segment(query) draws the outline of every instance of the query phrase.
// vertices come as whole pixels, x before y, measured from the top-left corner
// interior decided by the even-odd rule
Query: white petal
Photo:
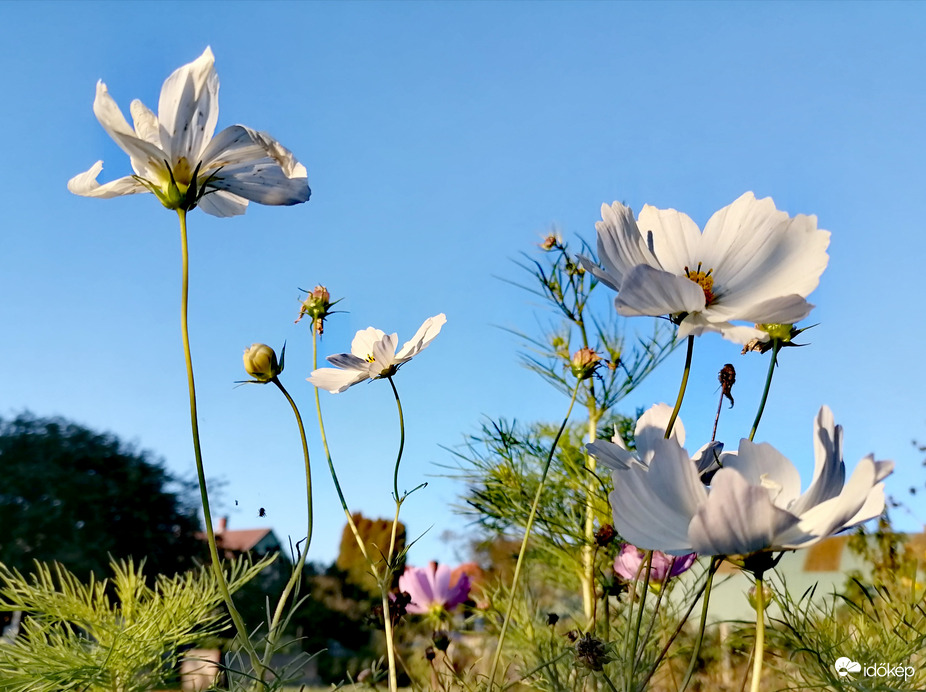
[[[602,221],[596,223],[598,259],[604,272],[612,278],[612,283],[621,287],[626,274],[635,266],[642,264],[658,267],[658,262],[646,246],[644,237],[639,230],[631,209],[615,201],[610,207],[603,204],[601,208]]]
[[[214,68],[214,56],[208,46],[202,55],[192,62],[179,68],[169,76],[162,87],[158,107],[158,114],[161,127],[161,139],[173,162],[185,156],[192,167],[199,160],[204,146],[213,136],[218,115],[218,78]]]
[[[691,280],[645,265],[640,265],[633,268],[625,277],[615,303],[619,314],[625,316],[655,316],[670,315],[686,312],[691,313],[703,310],[705,306],[705,296],[700,286]]]
[[[815,289],[828,262],[827,249],[830,233],[816,228],[816,217],[800,215],[790,219],[785,212],[776,209],[771,198],[756,200],[752,193],[746,193],[730,205],[719,211],[708,221],[703,235],[702,258],[706,266],[713,269],[717,287],[715,294],[718,302],[743,307],[777,297],[795,294],[805,297]]]
[[[428,346],[431,341],[438,335],[442,327],[446,322],[446,315],[442,313],[426,320],[411,339],[405,343],[396,355],[397,360],[402,361],[409,359]]]
[[[93,106],[94,113],[104,129],[122,150],[130,156],[133,166],[138,174],[150,178],[150,171],[164,169],[164,160],[170,157],[158,147],[138,137],[128,124],[119,108],[109,94],[105,84],[101,80],[97,85],[96,95]],[[158,184],[159,180],[150,180]]]
[[[642,414],[636,423],[634,437],[635,445],[642,458],[656,448],[657,442],[665,438],[665,432],[672,414],[673,408],[663,403],[654,405]],[[680,448],[685,445],[685,429],[681,420],[677,418],[673,425],[673,429],[669,439],[673,439]]]
[[[587,444],[586,448],[589,454],[595,458],[599,463],[611,470],[626,469],[633,463],[638,461],[632,453],[618,445],[604,440],[596,440]]]
[[[205,212],[213,216],[220,217],[228,217],[245,214],[249,201],[226,191],[220,190],[209,190],[200,200],[197,206]]]
[[[821,538],[849,527],[852,519],[860,515],[861,511],[866,505],[873,490],[877,487],[875,479],[877,473],[873,457],[869,456],[861,460],[840,494],[810,508],[800,516],[800,524],[796,527],[801,533]],[[876,492],[876,498],[869,507],[873,508],[877,506],[879,494],[883,501],[883,489]],[[790,542],[799,542],[790,533],[782,537]],[[883,502],[874,515],[864,516],[863,521],[878,515],[883,507]]]
[[[709,314],[706,312],[695,312],[686,316],[679,325],[676,335],[677,340],[683,339],[689,336],[699,336],[705,333],[716,332],[723,333],[733,326],[726,322],[716,322],[709,320]]]
[[[161,148],[160,133],[160,125],[156,115],[139,100],[137,99],[131,102],[130,109],[133,119],[135,132],[138,137],[160,148]]]
[[[146,188],[134,178],[130,176],[125,177],[100,185],[96,179],[102,170],[102,161],[98,161],[91,169],[68,180],[68,190],[75,194],[88,197],[107,198],[147,192]]]
[[[368,379],[368,373],[352,370],[344,370],[336,368],[321,368],[313,371],[308,379],[310,383],[319,388],[324,389],[332,393],[341,393],[353,385]]]
[[[714,441],[705,444],[693,455],[691,461],[696,467],[700,475],[717,470],[720,466],[719,460],[724,446],[722,442]]]
[[[725,555],[746,554],[772,547],[776,536],[798,523],[797,517],[777,507],[770,501],[768,491],[761,487],[750,485],[736,470],[723,468],[714,475],[708,500],[700,509],[690,524],[689,538],[694,551],[704,555]]]
[[[734,455],[723,455],[723,466],[738,471],[744,480],[751,485],[764,487],[770,492],[772,503],[797,515],[797,511],[789,506],[801,493],[801,480],[799,472],[789,460],[770,444],[766,443],[757,444],[747,439],[742,439],[739,444],[738,453]]]
[[[386,336],[384,332],[378,329],[371,327],[367,328],[356,333],[351,345],[351,353],[361,359],[365,359],[373,354],[375,344]]]
[[[794,505],[793,512],[801,516],[812,507],[838,495],[842,491],[845,480],[845,466],[842,456],[842,447],[843,431],[841,426],[836,425],[830,407],[822,406],[814,420],[814,473],[809,487]]]
[[[595,277],[599,281],[613,290],[620,291],[620,282],[619,278],[610,274],[602,268],[597,265],[589,258],[582,255],[577,256],[581,266]]]
[[[636,223],[645,238],[651,233],[652,237],[651,247],[662,269],[677,275],[685,275],[685,268],[698,261],[697,252],[701,242],[700,229],[688,216],[673,209],[662,210],[645,204]],[[693,272],[696,266],[691,266]]]
[[[351,354],[344,353],[327,356],[326,360],[333,365],[342,369],[358,370],[366,372],[367,370],[368,361],[359,358]]]
[[[397,341],[397,334],[385,335],[381,340],[374,342],[372,352],[373,364],[372,366],[378,374],[385,369],[398,362],[395,356]]]
[[[615,471],[613,475],[614,490],[609,495],[615,526],[623,539],[642,549],[660,550],[667,553],[678,555],[692,552],[687,534],[690,518],[676,512],[668,512],[663,497],[648,483],[648,473],[643,467],[635,466],[625,471]]]
[[[712,320],[721,319],[734,319],[763,324],[771,323],[786,324],[794,324],[806,318],[814,307],[798,294],[792,294],[769,299],[755,304],[748,304],[744,305],[738,301],[735,306],[728,303],[711,305],[709,309]]]

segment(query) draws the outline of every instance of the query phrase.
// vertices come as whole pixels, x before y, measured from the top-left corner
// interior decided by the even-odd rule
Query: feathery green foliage
[[[170,577],[159,574],[151,587],[146,584],[142,566],[129,560],[112,562],[113,577],[85,583],[62,566],[37,563],[33,574],[25,576],[0,564],[0,610],[9,611],[22,610],[26,615],[19,638],[0,646],[0,690],[11,692],[55,692],[73,690],[92,692],[141,692],[154,688],[172,673],[181,647],[197,644],[221,631],[227,622],[214,573],[206,566]],[[253,564],[242,558],[227,565],[227,577],[230,589],[237,590],[273,561],[272,556]]]

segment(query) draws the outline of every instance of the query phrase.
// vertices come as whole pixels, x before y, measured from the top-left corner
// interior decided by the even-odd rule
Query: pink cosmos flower
[[[407,612],[414,614],[426,614],[451,611],[467,599],[470,591],[469,575],[461,574],[454,584],[451,584],[451,568],[432,561],[428,567],[424,568],[407,567],[404,573],[399,579],[399,589],[411,595],[411,602],[407,607]]]
[[[690,553],[677,557],[670,556],[660,551],[653,551],[652,561],[650,571],[650,583],[661,584],[669,578],[677,576],[688,570],[693,564],[697,557],[697,553]],[[614,562],[614,571],[617,576],[629,581],[645,578],[645,569],[646,553],[630,543],[625,543]]]

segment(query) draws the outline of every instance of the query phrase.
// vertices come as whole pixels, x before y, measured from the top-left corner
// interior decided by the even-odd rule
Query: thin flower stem
[[[645,562],[645,575],[635,624],[633,634],[631,647],[628,653],[631,664],[629,670],[629,678],[628,683],[632,683],[633,678],[636,668],[636,654],[638,641],[644,613],[647,594],[652,572],[653,550],[648,550]]]
[[[765,632],[764,613],[765,606],[763,576],[763,572],[756,572],[756,579],[755,589],[756,597],[756,630],[755,653],[753,663],[752,682],[750,688],[751,692],[759,692],[760,686],[764,655],[764,636]]]
[[[399,448],[395,465],[394,476],[394,495],[396,502],[400,502],[400,497],[398,489],[398,481],[399,469],[404,449],[405,441],[405,428],[403,411],[399,395],[396,388],[393,378],[391,376],[387,378],[392,388],[396,402],[398,411],[400,432],[400,441]]]
[[[513,613],[519,579],[530,534],[537,512],[548,471],[552,461],[558,443],[568,422],[574,404],[583,381],[578,380],[572,394],[569,406],[565,417],[552,443],[548,457],[544,465],[540,481],[532,504],[514,573],[508,607],[499,636],[489,676],[487,692],[492,692],[503,648],[504,641]]]
[[[182,267],[181,328],[188,382],[191,424],[195,460],[203,510],[207,538],[211,559],[212,567],[219,589],[242,644],[249,656],[253,669],[263,678],[264,667],[248,635],[247,628],[232,599],[220,561],[213,527],[199,436],[197,405],[188,326],[189,261],[186,214],[186,210],[178,209],[181,237]]]
[[[707,579],[695,598],[693,599],[684,615],[679,621],[675,630],[666,643],[654,662],[651,666],[647,675],[641,682],[636,689],[640,691],[645,690],[648,682],[656,672],[660,664],[668,652],[671,645],[681,631],[702,594],[709,593],[711,587],[713,576],[721,561],[716,558],[712,561],[708,571],[708,575]]]
[[[767,400],[774,371],[777,364],[777,356],[780,350],[780,343],[777,339],[773,341],[772,353],[764,389],[758,410],[749,436],[749,441],[753,440],[762,417]]]
[[[397,674],[393,636],[392,619],[389,604],[389,594],[384,581],[381,584],[382,605],[384,620],[384,628],[386,643],[388,664],[389,668],[389,684],[390,692],[397,692]]]
[[[327,440],[320,402],[319,389],[315,387],[315,400],[321,440],[323,445],[330,474],[334,484],[339,500],[357,544],[363,556],[371,566],[375,574],[377,570],[374,562],[370,557],[366,546],[361,536],[347,504],[335,469]],[[314,323],[312,327],[313,343],[313,369],[318,369],[317,338],[318,334]]]
[[[601,671],[601,675],[603,679],[610,689],[614,692],[618,692],[616,687],[604,671]]]
[[[298,425],[303,449],[306,481],[307,507],[307,534],[303,548],[289,580],[286,585],[281,595],[270,623],[264,659],[268,664],[272,655],[274,645],[279,637],[278,627],[284,611],[284,607],[290,595],[298,583],[302,573],[311,541],[313,530],[313,500],[310,459],[304,425],[297,405],[276,376],[271,381],[275,384],[290,404],[295,416]]]
[[[405,443],[405,433],[404,416],[400,398],[392,376],[387,378],[392,388],[396,402],[398,411],[400,432],[400,442],[394,472],[394,497],[396,505],[396,510],[392,525],[389,550],[386,558],[385,573],[381,586],[383,598],[384,625],[389,666],[389,679],[391,692],[397,692],[397,671],[395,663],[395,656],[392,621],[388,607],[388,594],[394,574],[393,556],[395,548],[400,510],[405,497],[399,495],[398,484],[398,476]]]
[[[713,577],[719,566],[723,558],[714,556],[708,571],[708,577],[705,588],[702,609],[697,638],[695,644],[682,686],[679,689],[680,692],[685,692],[692,678],[695,669],[702,644],[705,630],[710,598]]]
[[[555,657],[538,665],[521,676],[520,680],[511,682],[504,686],[500,687],[500,692],[504,692],[510,688],[523,683],[523,681],[531,677],[536,673],[558,661],[574,652],[570,648]]]
[[[676,403],[673,410],[665,432],[665,440],[670,437],[674,424],[678,416],[684,397],[690,372],[693,352],[694,340],[695,336],[689,336],[688,339],[685,365]]]

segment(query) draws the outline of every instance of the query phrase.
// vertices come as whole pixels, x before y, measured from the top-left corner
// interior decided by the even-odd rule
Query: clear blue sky
[[[413,535],[434,527],[412,550],[411,561],[454,560],[455,546],[440,539],[443,530],[468,531],[450,509],[460,488],[433,475],[483,415],[558,420],[568,402],[517,364],[518,340],[494,325],[534,330],[535,301],[496,277],[520,278],[512,262],[554,225],[592,241],[602,202],[679,208],[703,225],[711,213],[750,189],[791,213],[815,214],[832,235],[830,265],[813,296],[811,347],[785,352],[758,438],[772,442],[800,466],[806,483],[812,467],[812,419],[826,402],[846,429],[846,459],[850,468],[868,451],[899,463],[888,490],[900,496],[926,476],[910,440],[926,438],[923,283],[926,242],[922,209],[926,180],[926,6],[916,3],[190,3],[0,3],[0,56],[6,91],[0,122],[4,137],[1,303],[3,380],[0,413],[61,414],[156,450],[176,473],[193,475],[179,319],[179,236],[175,217],[149,195],[106,201],[69,195],[65,181],[103,158],[105,181],[129,172],[128,162],[94,119],[91,108],[96,80],[103,79],[125,113],[134,97],[154,108],[164,78],[212,45],[221,82],[219,127],[240,123],[272,133],[308,168],[313,200],[297,208],[252,208],[235,220],[191,214],[191,325],[207,474],[226,483],[221,495],[233,528],[260,525],[259,506],[282,538],[303,534],[301,455],[287,403],[270,387],[242,386],[241,353],[251,342],[288,343],[284,380],[308,419],[315,467],[317,531],[311,558],[333,560],[343,522],[319,446],[310,386],[310,344],[305,324],[294,325],[300,288],[325,283],[347,312],[331,319],[322,345],[326,353],[346,350],[355,331],[373,325],[408,339],[426,317],[445,311],[449,321],[440,336],[396,378],[409,421],[403,488],[427,479],[432,485],[408,501],[404,516]],[[369,515],[389,516],[392,462],[398,438],[389,385],[377,382],[323,398],[335,458],[351,505]],[[767,364],[766,356],[739,357],[737,347],[710,335],[699,340],[683,418],[694,446],[709,438],[716,400],[716,373],[726,361],[738,366],[737,405],[721,422],[720,437],[733,444],[749,430]],[[684,354],[678,350],[661,371],[621,405],[626,412],[674,398]],[[917,529],[921,514],[900,521]]]

